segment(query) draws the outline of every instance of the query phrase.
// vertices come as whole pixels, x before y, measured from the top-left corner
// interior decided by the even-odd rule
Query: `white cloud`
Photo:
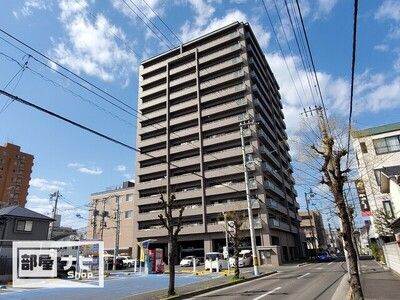
[[[130,44],[122,30],[114,25],[102,14],[97,14],[95,20],[91,21],[88,17],[87,8],[89,4],[84,0],[75,0],[73,1],[63,0],[59,2],[60,14],[59,19],[63,26],[67,34],[67,38],[63,39],[56,43],[51,51],[51,55],[60,63],[70,68],[79,73],[83,72],[91,76],[97,77],[105,81],[114,81],[118,79],[127,80],[131,72],[137,70],[137,59],[133,53],[129,51],[127,45],[120,45],[117,41],[118,37],[124,43]]]
[[[116,166],[115,170],[119,172],[125,172],[127,169],[128,168],[124,165],[120,165]]]
[[[30,184],[30,186],[35,188],[41,191],[49,192],[53,192],[59,190],[63,190],[63,189],[67,184],[67,183],[60,181],[56,181],[58,180],[51,181],[41,178],[32,178],[29,184]]]
[[[91,175],[100,175],[104,172],[99,168],[91,168],[85,167],[82,167],[78,168],[78,170],[79,172]]]
[[[386,20],[391,19],[396,21],[400,21],[400,1],[391,0],[387,0],[382,3],[378,9],[375,14],[375,18],[379,20]]]
[[[142,22],[132,10],[136,12],[143,20],[145,15],[148,19],[156,18],[156,14],[151,10],[154,10],[157,14],[161,16],[164,14],[164,10],[161,4],[161,0],[146,0],[147,6],[145,1],[139,0],[134,0],[126,1],[127,4],[120,0],[112,0],[112,4],[114,8],[121,12],[128,17],[132,19],[137,21]],[[134,4],[133,6],[132,1]],[[147,7],[150,6],[151,8]]]
[[[87,221],[83,219],[78,219],[76,216],[77,213],[83,216],[87,216],[87,210],[84,206],[79,204],[75,206],[68,203],[64,202],[63,198],[60,198],[57,207],[57,214],[61,214],[62,217],[61,222],[61,226],[76,228],[87,226]],[[26,208],[30,209],[34,211],[50,217],[52,217],[53,203],[47,198],[40,197],[36,195],[29,195],[27,201]]]
[[[318,0],[318,9],[316,13],[316,16],[320,16],[319,17],[328,15],[337,3],[337,0]]]
[[[34,11],[35,10],[46,10],[50,9],[52,5],[52,1],[50,0],[25,0],[21,9],[17,11],[13,11],[13,15],[18,19],[20,16],[27,17],[25,16],[30,16]]]
[[[389,49],[389,45],[385,44],[377,44],[379,45],[375,45],[373,48],[374,50],[382,52],[387,52]]]
[[[103,172],[101,168],[97,167],[89,167],[84,164],[76,162],[72,162],[74,163],[70,163],[67,165],[68,167],[76,169],[78,172],[87,174],[92,175],[101,175]]]
[[[208,33],[235,22],[245,22],[250,21],[245,13],[236,9],[228,12],[224,17],[220,18],[212,18],[208,24],[198,26],[197,21],[193,23],[186,21],[184,25],[181,28],[181,37],[183,41],[188,41],[190,40]],[[253,18],[250,24],[254,32],[261,47],[266,48],[269,42],[270,38],[270,33],[263,28],[257,20]],[[194,18],[197,20],[197,17]]]
[[[195,20],[195,24],[198,26],[204,26],[207,22],[210,17],[214,14],[215,10],[215,8],[203,0],[189,0],[190,3],[195,12],[196,15]]]

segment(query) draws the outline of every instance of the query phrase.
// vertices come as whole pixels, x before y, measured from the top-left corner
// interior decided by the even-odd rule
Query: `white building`
[[[394,123],[352,132],[353,144],[356,153],[360,177],[362,181],[367,203],[362,203],[363,215],[370,215],[371,222],[370,237],[375,239],[377,236],[374,226],[374,212],[378,209],[384,209],[387,213],[391,214],[396,218],[400,218],[400,191],[399,186],[400,164],[400,123]]]

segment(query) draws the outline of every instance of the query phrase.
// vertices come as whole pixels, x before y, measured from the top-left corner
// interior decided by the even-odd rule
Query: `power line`
[[[173,35],[182,45],[182,41],[168,25],[163,20],[154,9],[150,6],[146,0],[142,0],[150,9],[157,17],[162,23]]]
[[[312,54],[309,41],[308,39],[307,32],[305,27],[303,18],[298,0],[296,0],[296,3],[303,31],[306,42],[307,47],[313,70],[320,98],[324,113],[325,118],[329,129],[329,125],[325,106],[320,86],[317,75],[313,57]]]
[[[351,124],[353,109],[354,84],[355,72],[356,52],[356,48],[357,26],[358,4],[358,0],[354,0],[354,15],[353,28],[352,55],[351,76],[350,102],[349,112],[348,127],[347,151],[347,159],[346,163],[347,169],[349,166],[349,160],[350,146]]]

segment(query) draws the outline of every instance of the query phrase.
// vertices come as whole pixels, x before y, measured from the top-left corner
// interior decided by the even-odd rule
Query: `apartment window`
[[[133,214],[133,211],[131,210],[127,210],[129,211],[125,211],[125,219],[127,219],[132,218]]]
[[[28,221],[18,220],[17,223],[16,227],[16,231],[26,232],[30,232],[32,231],[33,221]]]
[[[383,201],[382,204],[383,202],[383,207],[385,211],[385,212],[390,218],[394,218],[394,215],[392,206],[390,201]]]
[[[395,136],[373,140],[374,145],[376,153],[377,154],[381,154],[400,151],[400,136],[398,135],[396,136]]]
[[[360,142],[360,145],[362,153],[368,153],[367,147],[365,142]]]
[[[132,201],[133,201],[133,194],[127,194],[126,196],[126,200],[127,202]]]

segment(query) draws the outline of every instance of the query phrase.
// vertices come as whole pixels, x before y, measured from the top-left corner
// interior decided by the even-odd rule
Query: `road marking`
[[[320,270],[324,269],[322,267],[318,267],[314,269]]]
[[[258,300],[277,291],[282,288],[280,287],[276,287],[276,288],[268,292],[257,297],[251,300]]]
[[[250,281],[246,281],[241,283],[236,284],[226,287],[216,290],[212,291],[202,294],[198,295],[188,299],[189,300],[197,298],[199,298],[214,294],[225,290],[233,288],[253,282],[258,281],[263,279],[267,279],[278,274],[280,274],[280,272],[277,272],[270,275],[258,278]]]
[[[330,263],[327,264],[330,265],[334,262],[330,262]]]
[[[304,274],[300,276],[297,277],[297,279],[300,279],[305,277],[309,275],[311,273],[307,273],[305,274]]]

